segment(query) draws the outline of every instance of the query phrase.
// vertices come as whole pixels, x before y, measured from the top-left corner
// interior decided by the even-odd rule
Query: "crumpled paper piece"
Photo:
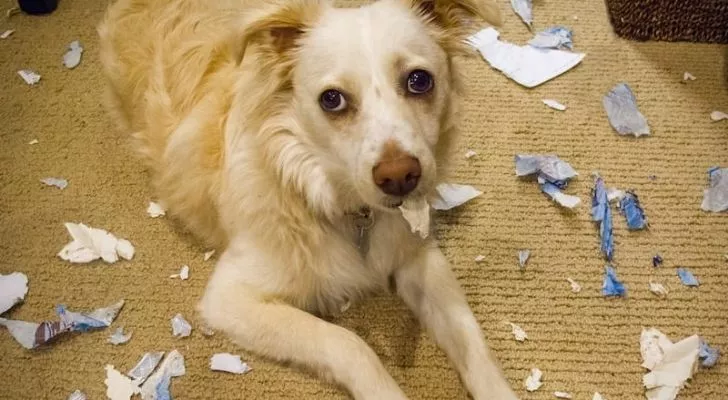
[[[696,77],[690,73],[688,72],[684,72],[683,77],[683,81],[681,82],[686,83],[687,81],[691,81],[696,80]]]
[[[74,263],[88,263],[96,260],[100,258],[109,263],[115,263],[120,257],[130,261],[133,258],[135,250],[132,244],[127,240],[118,238],[112,234],[102,229],[89,227],[81,223],[65,223],[65,226],[73,240],[64,247],[57,255],[62,259]]]
[[[565,111],[567,107],[559,102],[555,100],[551,99],[543,99],[542,102],[547,106],[553,109],[560,111]]]
[[[107,376],[104,382],[107,386],[106,395],[109,400],[129,400],[134,395],[140,393],[140,388],[132,382],[132,380],[118,371],[111,365],[106,364],[105,368]]]
[[[170,389],[171,378],[181,376],[186,373],[185,362],[183,355],[177,350],[172,350],[162,362],[159,367],[145,382],[141,387],[141,394],[142,400],[171,400]]]
[[[85,393],[80,390],[77,390],[72,393],[69,396],[67,400],[87,400],[87,397]]]
[[[470,149],[466,151],[465,156],[466,159],[470,159],[476,156],[478,153],[473,150]]]
[[[480,263],[484,261],[485,261],[486,257],[483,255],[477,255],[474,259],[474,260],[476,263]]]
[[[250,371],[252,369],[246,363],[242,362],[240,355],[233,355],[229,353],[218,353],[211,356],[210,365],[211,370],[216,371],[228,372],[235,374],[244,374]]]
[[[498,40],[499,32],[490,26],[467,38],[466,42],[479,51],[482,56],[490,65],[521,85],[530,88],[538,86],[570,70],[583,60],[586,54],[552,49],[540,49],[529,45],[521,46]]]
[[[695,287],[699,286],[699,282],[695,276],[691,272],[685,268],[681,267],[677,269],[677,274],[682,284],[686,286]]]
[[[555,49],[564,49],[573,50],[573,33],[569,28],[562,26],[552,26],[536,34],[527,44],[536,48]]]
[[[7,275],[0,275],[0,315],[11,309],[15,305],[23,301],[28,291],[28,279],[25,274],[18,272],[14,272]]]
[[[436,186],[437,196],[431,201],[433,209],[442,211],[452,209],[461,205],[483,194],[484,193],[469,185],[465,185],[452,183],[443,183]]]
[[[68,311],[63,304],[56,307],[56,312],[60,319],[59,321],[45,321],[41,323],[36,323],[0,318],[0,325],[5,326],[13,337],[26,349],[34,349],[50,341],[58,335],[68,332],[86,332],[92,329],[103,328],[110,326],[124,304],[124,299],[107,307],[97,309],[89,313],[81,313]]]
[[[155,202],[149,202],[149,204],[146,211],[151,218],[157,218],[166,215],[166,211],[164,207],[159,203]]]
[[[24,70],[19,70],[18,73],[20,76],[26,83],[27,84],[32,86],[36,84],[41,80],[41,76],[36,72],[32,70],[28,69],[22,69]]]
[[[417,233],[423,239],[428,238],[430,231],[430,206],[424,198],[420,198],[413,200],[407,199],[399,208],[403,217],[410,225],[412,233]]]
[[[184,264],[181,268],[179,273],[177,274],[170,275],[170,278],[178,278],[182,280],[187,280],[189,277],[189,266]]]
[[[649,288],[650,292],[651,292],[659,297],[663,297],[667,296],[668,292],[668,289],[664,287],[665,286],[661,284],[656,282],[649,282]]]
[[[527,391],[532,392],[538,390],[543,384],[541,381],[542,375],[543,375],[541,370],[537,368],[532,368],[531,373],[526,379],[524,384]]]
[[[68,181],[66,179],[60,178],[49,177],[39,180],[43,183],[48,186],[54,186],[61,190],[65,189],[68,185]]]
[[[636,194],[632,191],[627,191],[622,197],[619,202],[619,207],[626,220],[627,224],[629,230],[642,230],[648,226],[647,218]]]
[[[582,289],[581,285],[571,278],[567,278],[567,280],[569,283],[571,287],[571,291],[574,293],[579,293]]]
[[[568,181],[578,175],[571,165],[554,155],[543,155],[517,154],[514,158],[517,176],[521,177],[534,174],[538,174],[537,180],[540,185],[541,190],[562,206],[570,209],[578,206],[581,202],[580,197],[565,194],[560,190],[567,187]]]
[[[712,111],[710,115],[711,120],[715,122],[717,122],[728,119],[728,113],[723,112],[719,111]]]
[[[643,329],[640,338],[640,350],[643,360],[642,367],[651,371],[643,376],[643,383],[646,389],[646,399],[651,400],[674,400],[681,389],[685,386],[687,381],[692,378],[698,367],[698,358],[700,347],[700,340],[697,334],[684,339],[677,343],[673,343],[661,332],[655,328]]]
[[[701,366],[705,368],[711,368],[716,364],[718,359],[720,355],[720,352],[718,348],[711,347],[703,338],[700,338],[700,345],[699,352],[698,356],[701,361]]]
[[[512,332],[516,341],[522,342],[528,339],[527,333],[519,326],[513,323],[509,322],[507,323],[511,326]]]
[[[603,283],[602,288],[602,294],[605,296],[624,296],[626,293],[626,289],[624,285],[617,277],[616,272],[612,266],[607,265],[605,268],[605,274]]]
[[[132,337],[132,333],[124,334],[124,328],[119,326],[114,332],[108,339],[108,342],[114,345],[118,345],[127,343]]]
[[[647,121],[644,116],[638,109],[636,98],[628,84],[623,82],[617,84],[608,94],[603,97],[603,105],[607,113],[608,118],[611,125],[620,135],[633,135],[637,137],[650,134],[650,129]]]
[[[705,211],[716,212],[723,212],[728,210],[728,168],[714,167],[708,170],[709,182],[709,188],[704,190],[704,197],[700,208]]]
[[[532,12],[532,0],[511,0],[511,5],[514,11],[531,30],[533,21]]]
[[[173,336],[178,337],[185,337],[190,336],[192,328],[190,324],[184,319],[182,315],[178,313],[171,320]]]
[[[526,249],[527,250],[519,250],[518,255],[519,262],[519,266],[522,270],[525,266],[527,262],[530,257],[530,250]]]
[[[614,249],[613,234],[613,226],[612,215],[605,185],[604,180],[596,173],[595,185],[592,191],[592,220],[598,223],[601,243],[601,249],[607,260],[612,261]]]
[[[69,48],[67,52],[63,55],[63,63],[67,68],[72,69],[79,65],[81,60],[81,56],[84,50],[81,44],[77,39],[69,44]]]
[[[126,375],[131,378],[135,385],[140,386],[145,382],[148,377],[152,374],[163,358],[165,353],[163,352],[150,352],[144,354],[140,360]]]

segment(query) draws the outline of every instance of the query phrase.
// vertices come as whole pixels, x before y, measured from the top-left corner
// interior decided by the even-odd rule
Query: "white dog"
[[[413,234],[398,206],[430,199],[443,178],[457,133],[456,115],[461,92],[454,57],[470,51],[463,42],[477,17],[498,25],[500,14],[494,0],[382,0],[361,8],[339,9],[323,0],[119,0],[111,5],[99,28],[101,57],[108,82],[108,107],[122,129],[132,133],[151,173],[156,196],[187,229],[222,252],[198,309],[209,327],[223,332],[247,350],[277,360],[299,364],[344,387],[355,399],[403,399],[407,398],[369,346],[354,333],[316,317],[337,313],[347,304],[389,286],[390,282],[452,362],[473,399],[511,400],[517,398],[488,349],[479,326],[454,275],[434,239]]]

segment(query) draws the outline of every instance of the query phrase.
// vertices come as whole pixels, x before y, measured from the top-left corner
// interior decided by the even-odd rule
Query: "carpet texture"
[[[574,27],[575,49],[588,53],[582,64],[563,76],[529,91],[475,58],[464,61],[469,89],[463,124],[462,154],[473,148],[479,155],[459,160],[453,181],[483,189],[484,195],[458,209],[440,214],[438,233],[492,349],[523,399],[551,399],[555,390],[571,392],[575,399],[589,400],[597,390],[608,400],[644,399],[638,340],[642,327],[655,326],[675,341],[696,333],[728,352],[728,261],[728,215],[703,213],[700,205],[710,165],[728,166],[728,121],[710,122],[711,110],[728,111],[728,47],[718,45],[675,43],[633,43],[614,37],[604,2],[555,0],[534,5],[535,31],[557,23]],[[54,318],[53,307],[60,302],[73,310],[91,310],[125,298],[126,305],[110,329],[64,337],[52,345],[29,352],[19,346],[5,330],[0,328],[0,399],[64,399],[77,388],[93,399],[104,399],[106,363],[126,373],[144,352],[179,349],[186,359],[187,375],[172,380],[174,399],[344,399],[347,395],[305,373],[259,359],[238,349],[222,336],[204,337],[193,311],[216,260],[202,261],[204,251],[165,219],[150,219],[144,210],[151,198],[145,172],[130,151],[125,136],[115,131],[100,104],[101,82],[95,27],[105,7],[105,1],[64,0],[53,15],[41,17],[18,15],[0,21],[0,31],[15,29],[14,35],[0,42],[0,274],[21,271],[30,277],[27,300],[4,317],[29,321]],[[412,399],[463,399],[467,398],[446,358],[396,297],[381,296],[353,307],[336,322],[360,334],[380,356],[390,372]],[[649,231],[627,232],[623,217],[615,212],[615,269],[628,288],[628,298],[605,299],[600,293],[604,264],[599,248],[598,235],[589,213],[590,172],[600,171],[608,186],[636,189],[651,223]],[[581,173],[566,190],[583,198],[582,208],[568,213],[546,199],[535,182],[515,178],[513,158],[516,153],[557,153]],[[63,222],[82,222],[132,240],[138,251],[133,261],[114,264],[72,265],[55,256],[69,240]],[[637,139],[618,136],[609,125],[600,99],[618,81],[629,82],[654,135]],[[714,369],[699,371],[679,399],[719,400],[727,397],[728,368],[722,359]],[[209,371],[210,355],[219,352],[241,354],[254,370],[243,377]],[[500,29],[503,39],[523,44],[532,36],[505,0],[500,1],[506,24]],[[62,56],[73,39],[85,46],[82,63],[72,71],[62,66]],[[169,320],[180,311],[195,327],[190,338],[172,338]],[[526,393],[522,383],[533,366],[543,370],[545,384],[538,392]],[[676,266],[689,267],[702,283],[699,288],[682,287],[675,274]],[[132,340],[121,347],[106,343],[107,337],[120,325],[133,332]],[[15,72],[28,67],[42,74],[42,82],[31,88]],[[666,299],[657,298],[646,289],[650,280],[661,282],[671,290]],[[505,320],[516,323],[528,332],[529,341],[516,343]],[[70,185],[63,191],[39,183],[46,176],[65,177]],[[517,268],[517,250],[529,248],[533,255],[524,272]],[[570,107],[563,113],[542,105],[542,98],[554,98]],[[187,282],[168,278],[188,263],[192,274]],[[663,268],[653,269],[650,260],[657,251],[666,259]],[[566,277],[572,277],[584,287],[580,294],[571,293]],[[686,84],[681,82],[685,70],[698,78]],[[13,7],[14,1],[1,0],[2,10]],[[474,257],[484,255],[485,261],[476,265]]]

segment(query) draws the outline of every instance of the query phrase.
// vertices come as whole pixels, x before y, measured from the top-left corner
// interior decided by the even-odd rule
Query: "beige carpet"
[[[465,118],[462,154],[471,147],[479,156],[459,163],[456,180],[486,191],[480,198],[440,218],[439,236],[491,345],[523,399],[550,399],[554,390],[570,391],[577,400],[589,400],[597,390],[610,400],[643,398],[638,338],[642,327],[656,326],[675,340],[697,333],[728,352],[728,262],[728,215],[707,214],[699,210],[708,167],[717,164],[728,166],[728,121],[712,123],[708,114],[717,109],[728,112],[728,47],[715,45],[632,43],[617,39],[612,33],[602,1],[538,1],[534,8],[536,30],[555,23],[573,26],[576,49],[588,53],[581,66],[535,90],[526,90],[477,59],[466,61],[470,91]],[[128,302],[111,329],[66,337],[50,346],[30,352],[21,348],[4,329],[0,329],[0,399],[63,399],[76,388],[86,391],[91,399],[104,399],[104,367],[108,362],[125,373],[146,351],[179,349],[186,358],[187,374],[171,383],[175,399],[282,399],[345,398],[345,394],[303,373],[263,361],[241,351],[221,336],[205,337],[196,329],[189,339],[173,339],[168,320],[179,311],[194,323],[193,308],[215,263],[202,261],[203,250],[179,235],[166,219],[150,219],[145,212],[150,196],[144,171],[130,153],[123,135],[115,133],[99,102],[101,89],[95,26],[107,2],[91,0],[63,0],[51,17],[16,16],[0,22],[0,31],[15,29],[14,35],[0,43],[0,273],[23,271],[31,280],[26,302],[9,313],[9,318],[33,321],[54,317],[53,306],[60,302],[75,310],[90,310],[124,298]],[[366,338],[411,399],[464,399],[466,395],[446,359],[396,298],[384,297],[353,307],[339,322]],[[650,231],[629,233],[621,216],[615,213],[616,269],[628,288],[627,299],[605,299],[600,292],[604,265],[589,210],[590,172],[600,170],[609,186],[637,189],[651,224]],[[556,152],[582,174],[568,189],[581,197],[585,205],[574,214],[563,211],[543,197],[535,183],[514,178],[513,155],[517,153]],[[139,251],[133,261],[114,264],[69,265],[55,256],[68,239],[63,222],[85,222],[130,239]],[[601,102],[602,95],[620,80],[631,84],[654,135],[637,140],[617,136],[609,126]],[[712,370],[701,370],[679,399],[728,399],[728,369],[724,361]],[[208,362],[214,352],[241,353],[255,370],[244,376],[210,372]],[[503,39],[523,43],[531,37],[506,0],[499,0],[507,23],[501,30]],[[78,38],[86,49],[80,67],[67,71],[60,60],[68,44]],[[522,383],[532,366],[543,370],[545,385],[536,393],[525,393]],[[681,286],[675,274],[676,265],[689,267],[703,284],[696,290]],[[107,336],[119,325],[134,332],[130,342],[120,347],[106,343]],[[29,88],[15,72],[26,67],[40,72],[43,81]],[[672,289],[667,299],[658,299],[646,289],[652,278]],[[516,322],[528,332],[529,341],[517,344],[504,321]],[[70,185],[62,191],[38,183],[45,176],[67,177]],[[524,273],[517,269],[517,249],[530,248],[533,255]],[[555,98],[570,107],[562,114],[543,106],[541,98]],[[192,274],[187,282],[167,278],[188,263]],[[664,268],[653,270],[650,259],[657,250],[666,258]],[[571,293],[566,277],[573,277],[584,287],[580,294]],[[695,82],[680,83],[685,70],[698,77]],[[473,258],[484,254],[485,262],[476,265]],[[3,11],[15,3],[1,0]]]

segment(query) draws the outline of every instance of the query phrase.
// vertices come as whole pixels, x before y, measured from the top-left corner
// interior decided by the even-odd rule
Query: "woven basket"
[[[728,0],[605,0],[610,17],[611,23],[617,35],[629,39],[641,41],[653,40],[664,41],[683,41],[709,43],[728,43]]]

